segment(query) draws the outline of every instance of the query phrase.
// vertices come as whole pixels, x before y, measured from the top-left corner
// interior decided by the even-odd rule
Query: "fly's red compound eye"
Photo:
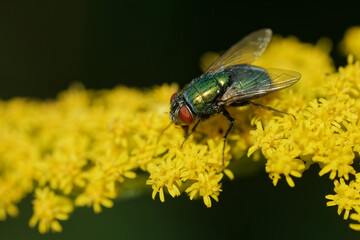
[[[170,102],[179,94],[175,93],[171,96],[171,101]]]
[[[185,124],[189,124],[192,123],[193,119],[190,111],[186,106],[182,106],[179,111],[178,114],[179,119]]]

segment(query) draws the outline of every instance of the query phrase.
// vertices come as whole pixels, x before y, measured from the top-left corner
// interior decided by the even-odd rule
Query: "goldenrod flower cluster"
[[[328,206],[338,206],[338,215],[344,211],[344,219],[348,219],[350,213],[353,209],[353,213],[349,217],[359,223],[350,224],[351,229],[360,230],[360,174],[355,170],[358,163],[354,164],[355,155],[360,149],[360,62],[355,62],[353,56],[349,55],[347,67],[340,67],[337,72],[332,73],[332,67],[329,63],[324,75],[318,71],[310,72],[295,66],[293,69],[303,73],[303,77],[299,85],[287,91],[280,92],[275,98],[265,100],[273,107],[291,113],[292,115],[266,117],[257,115],[252,119],[252,123],[257,129],[250,131],[255,143],[248,149],[248,157],[259,148],[267,160],[265,169],[275,186],[283,175],[289,186],[294,187],[293,177],[299,178],[313,163],[320,166],[319,177],[328,174],[329,179],[334,181],[334,188],[335,194],[330,194],[326,196]],[[356,39],[345,39],[350,42]],[[322,69],[326,69],[325,64]]]
[[[225,150],[225,161],[222,160],[223,135],[229,123],[223,116],[217,115],[204,122],[181,148],[184,137],[182,129],[169,124],[169,103],[171,94],[179,90],[176,84],[158,86],[144,91],[121,86],[111,90],[86,90],[79,84],[60,94],[55,100],[42,101],[20,98],[0,102],[0,202],[0,219],[4,220],[9,216],[15,217],[19,212],[17,205],[28,193],[33,195],[33,215],[29,221],[31,227],[37,226],[41,233],[62,231],[60,221],[67,220],[76,207],[89,206],[97,213],[104,207],[111,208],[115,199],[127,196],[129,190],[141,192],[146,188],[152,188],[152,197],[164,202],[167,195],[175,197],[186,193],[190,199],[201,198],[207,207],[211,207],[213,200],[217,201],[222,190],[221,181],[226,177],[232,179],[237,169],[229,169],[230,162],[241,161],[247,154],[257,160],[261,153],[267,160],[265,169],[275,185],[283,176],[291,188],[295,185],[292,177],[299,177],[313,164],[318,164],[321,168],[319,175],[329,174],[329,178],[333,181],[335,194],[326,196],[329,206],[337,205],[339,214],[345,209],[344,219],[349,217],[357,222],[349,227],[360,231],[360,173],[356,172],[354,164],[355,153],[360,151],[360,130],[358,117],[360,113],[360,63],[349,57],[347,66],[336,72],[329,54],[331,42],[323,38],[315,45],[302,43],[294,37],[274,37],[267,51],[254,65],[287,69],[302,72],[302,79],[293,87],[257,100],[262,104],[287,112],[293,115],[282,115],[253,107],[245,107],[228,109],[237,122],[229,137]],[[200,63],[205,69],[218,54],[212,53],[205,56]],[[354,40],[345,38],[350,50],[356,55]]]
[[[26,99],[14,99],[0,103],[0,138],[2,143],[0,147],[0,217],[4,220],[8,215],[14,216],[18,215],[17,203],[28,194],[34,192],[33,208],[34,213],[29,223],[32,227],[38,225],[40,233],[62,230],[58,220],[66,220],[75,207],[85,206],[92,207],[95,212],[100,212],[103,207],[112,207],[114,199],[126,195],[127,183],[132,184],[131,179],[138,178],[143,186],[150,185],[153,189],[153,199],[158,195],[161,201],[165,201],[165,191],[174,197],[186,191],[192,199],[198,196],[202,197],[207,206],[211,207],[211,198],[217,200],[221,190],[221,181],[224,173],[232,177],[231,171],[226,169],[230,159],[229,146],[225,150],[225,166],[222,161],[222,141],[220,133],[210,138],[203,136],[201,141],[191,137],[182,149],[180,146],[184,138],[182,130],[172,126],[164,132],[169,123],[169,97],[179,89],[176,85],[164,85],[147,91],[143,91],[122,87],[105,91],[88,91],[79,86],[75,86],[59,95],[55,101],[37,101]],[[145,182],[142,176],[146,176],[149,179]],[[142,191],[142,187],[138,187],[137,191]]]

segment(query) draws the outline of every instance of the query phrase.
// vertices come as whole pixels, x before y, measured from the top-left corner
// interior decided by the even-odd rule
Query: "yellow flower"
[[[276,150],[277,151],[265,152],[265,157],[269,158],[266,164],[266,172],[269,173],[270,178],[272,179],[275,186],[280,178],[280,175],[284,175],[289,186],[294,187],[295,185],[291,177],[292,176],[300,178],[302,175],[302,173],[305,169],[305,165],[303,161],[297,158],[300,153],[299,149],[295,149],[288,145],[284,144],[279,146]],[[269,152],[269,156],[267,156],[268,152]]]
[[[50,229],[54,232],[59,232],[63,230],[58,220],[67,220],[70,214],[73,210],[73,205],[72,201],[68,198],[61,196],[57,195],[47,187],[43,189],[39,188],[35,190],[35,200],[33,200],[33,207],[34,213],[29,222],[30,227],[35,227],[38,222],[39,233],[47,233]]]
[[[166,201],[165,200],[164,193],[164,188],[166,188],[171,196],[174,197],[180,195],[179,187],[182,185],[182,181],[180,180],[182,168],[180,161],[173,161],[171,156],[166,158],[166,160],[162,162],[157,166],[148,167],[151,173],[148,181],[147,179],[147,184],[152,185],[153,191],[152,198],[155,199],[157,193],[159,193],[159,197],[162,202]]]
[[[43,185],[49,183],[52,189],[61,189],[65,194],[69,194],[75,185],[80,185],[82,181],[81,176],[82,168],[87,164],[86,157],[86,151],[89,145],[89,139],[83,136],[72,133],[66,135],[57,142],[52,152],[44,155],[44,161],[38,163],[38,179],[40,184]],[[75,149],[74,146],[78,146]]]
[[[337,211],[339,215],[341,214],[343,210],[345,210],[344,219],[348,219],[350,211],[356,206],[358,207],[360,204],[360,196],[358,183],[352,181],[348,184],[346,184],[343,178],[340,178],[340,181],[336,180],[334,182],[335,187],[334,188],[336,195],[327,195],[326,198],[327,199],[332,201],[327,202],[327,206],[333,206],[338,205],[338,211]]]
[[[18,215],[18,209],[16,205],[21,198],[22,197],[21,190],[19,193],[19,189],[9,181],[7,180],[0,180],[0,220],[4,220],[8,217],[6,216],[9,215],[14,217]]]
[[[357,221],[359,223],[353,223],[349,224],[349,227],[357,231],[360,231],[360,207],[358,206],[354,206],[354,209],[356,213],[353,213],[350,215],[350,219]]]
[[[101,205],[109,208],[113,206],[112,199],[115,199],[118,193],[116,188],[115,181],[107,179],[107,176],[104,175],[104,173],[100,167],[97,167],[83,174],[85,179],[86,178],[88,182],[86,183],[84,188],[82,192],[76,197],[75,202],[75,206],[88,206],[88,207],[92,206],[95,213],[98,213],[102,211]]]
[[[205,204],[209,209],[211,206],[211,201],[210,197],[211,197],[216,201],[218,201],[218,197],[221,191],[221,183],[219,183],[224,175],[221,173],[216,173],[215,171],[211,171],[210,173],[203,175],[205,174],[199,174],[198,178],[199,178],[197,182],[193,184],[188,188],[187,187],[186,192],[190,194],[190,199],[193,199],[196,195],[197,194],[202,197]]]
[[[224,166],[222,162],[222,143],[222,139],[211,140],[213,139],[208,140],[206,145],[197,144],[191,137],[181,150],[178,143],[177,148],[170,150],[165,155],[166,160],[158,163],[149,165],[148,170],[151,173],[147,184],[152,185],[153,191],[153,198],[155,198],[157,193],[159,193],[160,201],[165,202],[164,191],[166,189],[172,197],[180,195],[180,190],[184,182],[193,182],[193,184],[185,190],[189,195],[192,200],[197,194],[203,198],[206,206],[211,208],[211,203],[210,196],[217,201],[219,193],[221,190],[221,184],[219,183],[223,176],[222,171],[229,163],[228,148],[226,148]],[[228,168],[223,171],[231,178],[233,177],[231,172]]]
[[[269,126],[273,126],[267,128],[265,132],[264,130],[261,121],[256,121],[256,130],[253,130],[249,132],[254,136],[254,142],[253,146],[250,147],[248,151],[248,157],[252,154],[258,149],[261,148],[265,151],[272,150],[275,146],[275,142],[279,140],[280,138],[281,137],[277,135],[277,127],[279,127],[274,124],[274,120],[269,122]]]

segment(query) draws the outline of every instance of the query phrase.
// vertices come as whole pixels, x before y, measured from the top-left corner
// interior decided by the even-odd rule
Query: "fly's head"
[[[174,124],[179,125],[187,125],[191,124],[194,120],[195,116],[186,102],[184,98],[181,93],[175,93],[171,96],[170,117],[171,120]]]

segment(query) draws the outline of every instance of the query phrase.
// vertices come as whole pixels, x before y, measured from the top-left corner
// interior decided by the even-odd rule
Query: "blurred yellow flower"
[[[340,45],[340,49],[345,55],[352,54],[358,59],[360,59],[360,40],[359,42],[360,36],[360,26],[353,26],[346,31],[343,39]]]
[[[112,208],[114,199],[126,196],[126,190],[131,186],[133,191],[141,191],[147,187],[153,190],[152,197],[164,202],[167,196],[176,197],[185,193],[192,199],[201,198],[207,208],[212,206],[212,200],[218,201],[224,178],[233,179],[238,170],[229,168],[230,161],[239,162],[247,155],[257,161],[262,154],[266,160],[265,169],[275,186],[283,176],[289,186],[295,187],[294,178],[300,178],[310,165],[317,163],[320,167],[319,176],[328,174],[330,181],[334,182],[334,194],[327,195],[328,206],[338,206],[338,213],[345,211],[344,218],[355,220],[349,227],[360,231],[360,176],[354,163],[355,154],[360,152],[359,116],[360,112],[360,63],[349,56],[347,65],[336,72],[329,54],[332,42],[324,37],[315,45],[303,43],[294,37],[276,37],[272,40],[268,50],[254,63],[259,66],[282,68],[301,72],[303,77],[295,86],[256,100],[260,103],[292,114],[280,115],[270,111],[249,106],[228,109],[236,120],[234,128],[229,136],[225,150],[225,162],[222,161],[222,137],[229,124],[222,116],[218,115],[199,125],[198,129],[181,148],[184,138],[182,130],[172,125],[165,131],[170,122],[168,114],[170,95],[178,90],[177,84],[159,86],[146,90],[139,90],[121,86],[111,90],[90,91],[77,84],[51,101],[33,101],[17,98],[7,101],[0,101],[0,189],[0,220],[18,215],[17,204],[27,195],[34,192],[33,207],[34,211],[29,223],[32,228],[37,225],[41,234],[50,231],[58,232],[62,230],[59,220],[67,220],[75,207],[90,206],[96,214],[101,212],[103,207]],[[348,50],[356,56],[360,48],[353,33],[344,39]],[[203,70],[218,57],[218,53],[207,53],[201,60]],[[241,170],[246,171],[248,162],[243,161]]]

